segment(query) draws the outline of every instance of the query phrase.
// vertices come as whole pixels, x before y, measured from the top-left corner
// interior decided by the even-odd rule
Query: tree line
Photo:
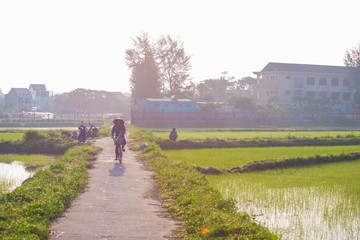
[[[55,95],[52,104],[38,110],[41,111],[46,111],[51,112],[57,114],[76,114],[80,115],[93,114],[120,113],[130,113],[130,97],[123,94],[119,92],[111,92],[94,90],[78,88],[70,92]],[[2,99],[0,99],[0,113],[24,111],[32,111],[30,107],[27,109],[18,109],[10,111],[4,108],[2,103]]]
[[[147,33],[143,33],[133,39],[133,48],[126,49],[126,64],[131,72],[130,81],[130,85],[133,99],[136,100],[145,98],[168,97],[175,95],[179,97],[184,97],[191,98],[198,101],[213,102],[226,102],[234,104],[235,106],[244,105],[249,108],[253,108],[251,101],[255,100],[257,88],[257,80],[251,77],[247,77],[239,79],[227,75],[227,72],[222,72],[218,78],[204,80],[197,84],[192,81],[189,73],[191,65],[190,62],[190,56],[185,52],[183,41],[173,38],[169,35],[160,37],[156,42],[151,41]],[[344,63],[346,67],[346,77],[350,80],[351,88],[355,90],[355,105],[360,106],[360,43],[359,46],[346,51],[344,59]],[[331,102],[324,102],[306,98],[293,99],[297,103],[314,105],[318,106],[323,105],[331,105]],[[269,104],[279,101],[273,98]],[[322,108],[321,111],[326,111]]]

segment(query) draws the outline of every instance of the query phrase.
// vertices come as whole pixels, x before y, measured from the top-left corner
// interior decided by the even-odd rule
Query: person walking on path
[[[156,185],[153,179],[153,173],[145,169],[142,163],[138,161],[135,152],[128,149],[123,165],[113,161],[113,148],[111,137],[96,140],[95,145],[102,148],[92,166],[89,170],[89,181],[86,190],[75,199],[62,217],[52,223],[50,240],[96,240],[100,239],[133,240],[151,240],[168,239],[167,236],[171,235],[172,231],[177,229],[177,222],[171,219],[164,217],[160,202],[157,198]]]
[[[123,120],[119,118],[113,120],[114,125],[112,129],[111,135],[114,140],[115,148],[115,153],[116,157],[115,160],[119,159],[119,151],[123,151],[125,152],[126,139],[125,138],[126,129]]]

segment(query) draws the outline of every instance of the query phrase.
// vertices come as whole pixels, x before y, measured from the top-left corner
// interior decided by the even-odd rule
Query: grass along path
[[[47,239],[49,236],[49,228],[51,221],[55,218],[60,216],[62,212],[70,203],[84,188],[87,182],[87,169],[90,165],[90,161],[94,159],[94,155],[99,149],[86,143],[85,145],[77,146],[70,149],[58,160],[47,168],[37,171],[32,180],[23,184],[10,193],[0,194],[0,239]]]
[[[271,159],[284,159],[329,154],[339,154],[344,153],[359,152],[360,148],[357,144],[353,146],[334,146],[300,147],[278,147],[246,148],[233,148],[211,149],[197,149],[175,150],[169,150],[161,152],[169,158],[179,162],[184,162],[196,166],[205,167],[203,168],[212,167],[219,169],[227,169],[241,166],[254,161],[259,161]]]

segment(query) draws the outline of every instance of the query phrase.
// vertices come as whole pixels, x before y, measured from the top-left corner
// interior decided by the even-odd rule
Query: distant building
[[[26,88],[12,88],[9,92],[9,93],[5,95],[5,108],[11,110],[17,110],[19,111],[30,110],[33,104],[31,92]]]
[[[5,97],[4,94],[3,95],[0,91],[0,108],[4,106],[5,105],[4,100]]]
[[[275,63],[269,62],[260,72],[253,72],[257,75],[258,85],[258,90],[257,99],[259,103],[266,103],[271,99],[276,99],[285,104],[290,104],[294,103],[294,97],[312,97],[316,99],[328,99],[332,104],[343,105],[351,105],[354,100],[354,91],[350,87],[350,81],[346,77],[346,67],[338,66],[313,65],[303,64]]]
[[[53,101],[53,97],[51,92],[47,91],[47,90],[44,84],[31,84],[28,89],[24,88],[12,88],[9,93],[5,95],[5,108],[17,111],[34,110],[34,106],[38,110],[40,110],[51,105]]]
[[[29,90],[32,96],[33,103],[33,107],[35,107],[38,109],[42,109],[46,107],[49,107],[53,102],[53,96],[51,92],[47,90],[45,85],[43,84],[32,84],[29,86]]]
[[[196,112],[196,102],[193,101],[189,99],[165,98],[148,98],[137,101],[137,105],[136,110],[138,112]]]

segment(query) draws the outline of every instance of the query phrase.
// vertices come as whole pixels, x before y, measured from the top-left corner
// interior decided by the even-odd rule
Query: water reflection
[[[25,166],[20,162],[15,161],[10,164],[0,163],[0,190],[5,191],[12,191],[16,188],[20,186],[21,186],[22,182],[31,177],[32,173],[25,170]]]

